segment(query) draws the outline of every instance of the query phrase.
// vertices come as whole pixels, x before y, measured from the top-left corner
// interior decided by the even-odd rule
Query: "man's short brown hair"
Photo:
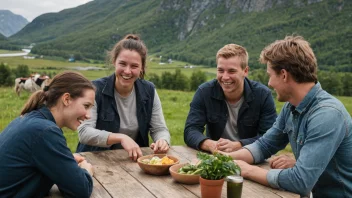
[[[249,57],[247,52],[245,48],[239,45],[235,44],[227,44],[218,51],[216,55],[216,60],[217,62],[219,58],[222,57],[226,59],[238,56],[241,60],[241,68],[244,69],[248,66],[248,59]]]
[[[299,36],[287,36],[282,40],[278,40],[264,48],[261,53],[259,61],[264,64],[270,63],[271,67],[278,75],[282,69],[284,69],[291,74],[294,80],[299,83],[310,82],[317,82],[317,61],[313,51],[310,46],[310,45],[303,37]]]

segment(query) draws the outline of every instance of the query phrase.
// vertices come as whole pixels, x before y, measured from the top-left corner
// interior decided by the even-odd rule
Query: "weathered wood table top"
[[[94,152],[89,152],[81,153],[94,167],[94,189],[91,197],[96,198],[127,197],[125,198],[139,197],[143,198],[154,197],[173,197],[171,198],[185,197],[189,198],[196,197],[201,197],[200,187],[199,184],[193,185],[186,185],[175,182],[170,175],[164,176],[156,176],[145,174],[140,168],[137,163],[130,160],[126,151],[124,150],[110,150],[112,151]],[[259,197],[268,198],[298,198],[299,195],[284,191],[277,190],[245,179],[243,186],[242,195],[243,198],[255,198]],[[197,151],[186,146],[172,146],[167,154],[180,158],[180,163],[186,163],[196,158]],[[61,197],[60,193],[55,185],[50,192],[49,198]],[[152,150],[145,146],[142,150],[144,155],[152,154]],[[226,185],[226,181],[223,186],[222,195],[223,198],[227,198]],[[258,166],[269,169],[268,163]]]

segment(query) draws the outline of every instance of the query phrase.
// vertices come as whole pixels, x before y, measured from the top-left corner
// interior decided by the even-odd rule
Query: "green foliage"
[[[0,86],[11,86],[13,84],[14,80],[14,76],[10,68],[3,63],[0,63]]]
[[[0,33],[0,41],[7,40],[7,39],[4,35]]]
[[[191,77],[190,80],[191,81],[190,84],[190,90],[195,91],[198,87],[200,85],[205,82],[206,82],[207,78],[205,73],[203,71],[199,70],[193,72]]]
[[[183,91],[188,90],[189,80],[181,71],[180,69],[176,69],[175,72],[174,76],[173,77],[174,79],[172,85],[173,83],[173,90],[181,90]]]
[[[239,166],[235,164],[232,158],[228,156],[220,154],[221,153],[215,153],[212,155],[207,154],[202,152],[198,152],[197,154],[197,158],[201,160],[201,161],[197,167],[201,169],[202,169],[200,173],[201,177],[205,179],[212,180],[218,180],[230,175],[240,175],[241,170]]]
[[[341,95],[346,96],[352,96],[352,74],[350,73],[345,73],[341,75],[341,79],[343,87],[342,90],[343,90],[343,94]]]
[[[146,76],[146,80],[147,79],[152,82],[153,82],[156,87],[157,88],[161,88],[162,86],[161,80],[159,76],[157,74],[153,73],[149,74]]]
[[[161,78],[161,86],[162,84],[161,88],[172,90],[174,86],[173,85],[172,83],[174,75],[170,72],[163,72]]]
[[[22,64],[18,65],[14,72],[15,76],[18,77],[26,77],[30,76],[30,71],[28,66],[26,65],[25,65]]]
[[[185,91],[189,89],[189,81],[188,77],[183,74],[180,69],[176,69],[174,74],[173,74],[169,72],[163,72],[161,78],[161,88],[165,89],[176,90],[181,90]]]

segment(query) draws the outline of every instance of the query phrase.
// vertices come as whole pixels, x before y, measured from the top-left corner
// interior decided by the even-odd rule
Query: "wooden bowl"
[[[171,166],[169,170],[171,175],[175,181],[180,182],[178,183],[189,184],[198,184],[199,182],[199,175],[194,175],[182,174],[178,173],[178,170],[184,166],[188,164],[186,163],[182,164],[178,164]]]
[[[145,173],[153,175],[165,175],[170,174],[169,171],[169,169],[171,166],[179,163],[179,159],[173,156],[165,154],[151,154],[153,155],[149,155],[138,158],[137,162],[140,167]],[[163,165],[154,165],[143,163],[142,160],[146,159],[150,159],[155,156],[161,158],[167,155],[167,157],[173,160],[174,162],[173,164]]]

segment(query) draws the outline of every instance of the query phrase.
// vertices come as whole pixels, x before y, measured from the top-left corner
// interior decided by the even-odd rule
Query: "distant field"
[[[21,53],[24,51],[13,51],[0,49],[0,54],[4,54],[13,53]]]
[[[32,72],[44,73],[51,72],[58,72],[66,70],[74,70],[74,67],[84,67],[89,66],[102,67],[105,65],[101,64],[97,64],[82,62],[73,62],[53,60],[43,59],[23,59],[23,57],[6,57],[4,58],[0,58],[0,62],[2,62],[8,65],[12,68],[16,68],[20,64],[28,65],[28,66]],[[147,62],[146,75],[154,73],[160,76],[164,72],[169,72],[174,73],[175,69],[179,68],[186,76],[190,77],[194,71],[200,69],[206,73],[209,80],[216,77],[216,69],[202,66],[193,66],[193,68],[184,68],[188,63],[177,61],[175,61],[170,64],[164,64],[160,65],[158,60],[156,61],[149,61],[150,59]],[[90,79],[94,79],[102,77],[111,74],[114,69],[110,66],[107,70],[99,71],[79,71],[83,74]]]

